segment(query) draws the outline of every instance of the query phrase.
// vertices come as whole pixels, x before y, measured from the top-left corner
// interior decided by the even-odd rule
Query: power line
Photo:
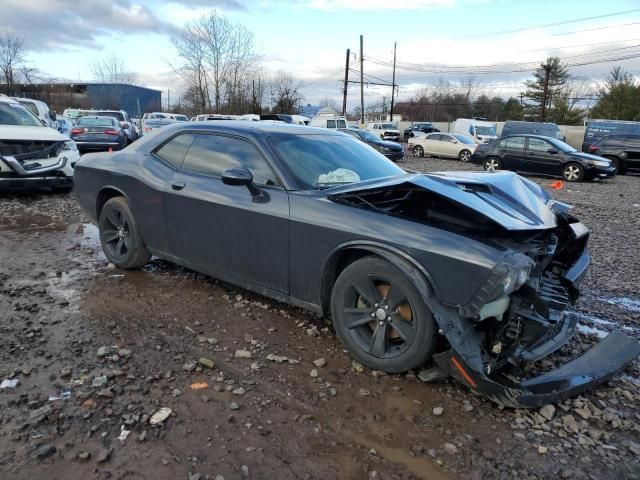
[[[566,32],[560,32],[551,34],[552,36],[556,36],[571,35],[576,33],[580,33],[593,31],[604,30],[614,28],[619,28],[627,26],[638,25],[640,22],[634,22],[630,23],[605,26],[600,27],[596,27],[585,29],[577,30]]]
[[[633,9],[631,10],[623,11],[607,14],[580,18],[567,20],[534,26],[522,27],[485,33],[476,33],[463,37],[458,38],[468,38],[472,37],[476,38],[480,35],[485,36],[495,36],[535,29],[545,28],[592,20],[599,20],[599,19],[639,12],[640,9]]]

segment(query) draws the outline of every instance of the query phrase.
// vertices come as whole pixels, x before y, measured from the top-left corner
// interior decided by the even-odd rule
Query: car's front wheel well
[[[121,192],[113,188],[108,188],[108,187],[101,190],[98,194],[96,202],[96,219],[98,219],[102,210],[107,201],[108,201],[112,198],[120,196],[124,196]]]
[[[322,282],[321,301],[322,310],[324,315],[329,318],[331,294],[335,282],[344,269],[354,262],[367,256],[378,256],[371,251],[358,248],[346,248],[335,253],[330,259],[324,269]]]

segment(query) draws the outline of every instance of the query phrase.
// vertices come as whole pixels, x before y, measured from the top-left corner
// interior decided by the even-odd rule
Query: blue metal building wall
[[[142,113],[161,110],[161,92],[156,90],[146,88],[127,84],[87,84],[87,94],[93,108],[100,109],[109,109],[124,110],[132,117],[137,117],[138,113],[137,101],[139,100]]]

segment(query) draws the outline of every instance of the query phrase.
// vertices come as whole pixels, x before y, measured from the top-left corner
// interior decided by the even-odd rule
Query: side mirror
[[[247,186],[253,183],[253,176],[251,172],[247,169],[241,168],[236,168],[234,169],[229,169],[224,171],[222,175],[222,180],[224,184],[235,186]]]
[[[39,119],[41,122],[43,126],[47,126],[47,124],[45,120],[41,119]]]
[[[122,122],[121,125],[122,128],[124,129],[128,129],[130,128],[130,124],[126,122]]]
[[[254,199],[254,201],[259,202],[268,201],[268,195],[254,184],[252,173],[248,169],[242,168],[236,168],[225,170],[222,175],[222,180],[224,184],[232,186],[246,186]]]
[[[558,150],[557,150],[553,148],[550,148],[546,151],[550,154],[558,154]]]
[[[57,118],[55,112],[50,111],[49,114],[50,114],[50,118],[54,121],[56,121]]]

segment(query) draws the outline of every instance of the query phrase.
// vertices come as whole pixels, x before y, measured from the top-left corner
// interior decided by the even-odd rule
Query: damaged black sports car
[[[534,407],[583,391],[616,375],[640,354],[640,343],[617,330],[581,357],[531,379],[523,375],[523,364],[541,359],[560,348],[574,333],[577,318],[565,311],[579,296],[579,285],[589,265],[588,229],[569,213],[569,206],[553,200],[540,186],[511,172],[450,172],[438,174],[409,174],[367,145],[345,134],[310,127],[235,121],[167,125],[118,153],[84,155],[75,170],[76,193],[85,212],[99,225],[101,244],[108,259],[123,270],[142,267],[154,255],[259,293],[314,311],[331,319],[338,337],[357,360],[373,369],[396,373],[427,365],[451,376],[505,406]]]

